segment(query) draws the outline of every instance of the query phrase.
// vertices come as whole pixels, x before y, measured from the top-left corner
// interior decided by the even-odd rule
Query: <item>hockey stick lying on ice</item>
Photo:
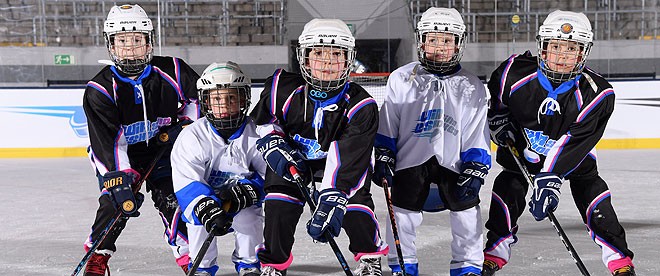
[[[579,256],[569,240],[568,237],[559,223],[556,218],[552,210],[548,210],[547,214],[550,221],[569,253],[575,262],[582,275],[586,276],[590,276],[589,272],[581,260]],[[522,161],[520,154],[514,146],[512,141],[508,139],[507,143],[507,147],[513,156],[516,163],[527,182],[530,187],[535,187],[531,175]]]
[[[196,272],[203,259],[215,236],[213,233],[208,233],[208,234],[202,246],[198,252],[196,257],[187,275],[188,276],[193,276]],[[230,202],[227,202],[223,204],[222,209],[226,211],[227,212],[230,208]]]
[[[71,275],[71,276],[75,276],[79,273],[89,260],[91,256],[94,252],[105,239],[107,237],[108,233],[112,231],[117,222],[121,220],[126,220],[129,218],[122,215],[121,210],[117,209],[114,215],[107,224],[107,225],[102,231],[99,236],[94,243],[93,243]],[[135,195],[140,189],[144,181],[147,179],[158,162],[162,157],[167,149],[168,150],[171,146],[164,146],[157,152],[156,156],[150,164],[147,170],[137,182],[133,189]]]
[[[395,243],[395,246],[400,267],[402,272],[404,276],[408,275],[405,270],[404,261],[400,241],[398,234],[398,230],[394,214],[393,207],[390,195],[388,184],[384,177],[382,180],[382,187],[384,191],[386,202],[387,207],[393,235]]]
[[[302,178],[299,174],[295,166],[290,166],[289,170],[295,181],[297,185],[304,197],[312,212],[316,209],[316,204],[310,195],[308,190],[306,188]],[[347,276],[353,276],[353,275],[348,265],[346,260],[333,237],[329,232],[325,232],[324,237],[330,245],[342,268]]]

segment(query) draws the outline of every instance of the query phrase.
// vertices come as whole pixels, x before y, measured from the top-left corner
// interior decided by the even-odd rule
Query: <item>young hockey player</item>
[[[525,209],[525,196],[529,188],[512,156],[506,148],[508,139],[513,141],[518,152],[524,153],[524,164],[534,176],[534,185],[529,210],[537,221],[545,220],[548,212],[556,209],[559,203],[560,188],[565,179],[570,180],[570,187],[574,201],[593,240],[602,250],[602,260],[613,275],[635,275],[632,262],[633,254],[627,247],[624,230],[619,223],[611,203],[611,196],[607,185],[598,173],[594,147],[601,138],[614,107],[614,93],[611,86],[604,78],[584,65],[592,46],[593,35],[589,21],[585,14],[558,10],[550,13],[539,29],[538,40],[538,56],[532,56],[529,51],[521,55],[514,55],[500,65],[493,73],[488,84],[491,95],[491,102],[488,116],[492,139],[498,146],[497,161],[504,169],[497,177],[494,183],[489,218],[486,224],[488,230],[483,275],[492,275],[509,261],[512,246],[518,239],[516,235],[518,228],[517,221]]]
[[[204,117],[184,129],[179,135],[172,151],[172,159],[174,189],[183,213],[183,218],[187,224],[191,261],[199,256],[199,251],[209,232],[219,236],[227,233],[227,227],[231,226],[234,232],[236,246],[232,258],[239,276],[260,274],[255,248],[262,242],[263,222],[260,205],[266,164],[260,153],[254,146],[258,137],[254,123],[246,115],[250,106],[251,84],[250,78],[244,74],[235,62],[213,63],[206,68],[197,82],[201,112]],[[194,275],[217,275],[217,246],[214,239]],[[226,211],[220,207],[229,202],[230,208]]]
[[[349,248],[358,264],[356,275],[381,275],[380,259],[389,249],[381,239],[370,192],[371,164],[374,138],[378,123],[376,102],[362,87],[347,81],[355,55],[353,36],[345,23],[336,19],[313,19],[305,25],[299,40],[297,54],[302,76],[279,69],[267,80],[260,100],[252,114],[262,138],[256,143],[268,165],[265,181],[265,216],[264,247],[257,253],[263,267],[261,275],[284,275],[293,260],[292,249],[296,225],[303,211],[305,200],[288,169],[292,164],[306,177],[311,179],[314,171],[323,175],[316,201],[318,205],[307,227],[308,233],[315,241],[325,242],[324,233],[338,236],[343,226],[350,240]]]
[[[380,186],[385,180],[391,188],[392,202],[403,255],[406,274],[418,276],[418,262],[415,244],[417,227],[421,225],[423,218],[422,212],[427,197],[439,197],[449,211],[452,234],[450,275],[480,275],[483,258],[482,222],[479,205],[479,192],[491,163],[486,115],[488,100],[484,85],[474,74],[462,68],[459,63],[465,46],[466,28],[459,12],[452,8],[442,8],[430,7],[422,16],[417,25],[417,45],[419,60],[400,67],[391,74],[387,84],[387,94],[380,111],[378,132],[375,143],[376,161],[373,181]],[[396,252],[389,252],[388,261],[394,275],[403,275]],[[386,236],[388,245],[395,242],[389,225]],[[439,189],[430,189],[432,183],[436,183]],[[440,195],[429,195],[430,191]]]
[[[143,194],[134,195],[132,189],[164,146],[168,147],[147,179],[146,186],[166,228],[165,233],[167,243],[171,246],[178,264],[186,271],[188,263],[188,249],[185,225],[179,218],[178,205],[173,190],[169,155],[170,145],[159,143],[156,136],[167,128],[170,143],[174,140],[183,122],[198,117],[197,98],[195,83],[199,76],[184,62],[179,58],[153,56],[153,26],[145,11],[138,5],[112,6],[104,25],[104,35],[109,53],[114,65],[105,67],[88,83],[84,94],[83,105],[87,118],[91,145],[89,149],[89,155],[98,177],[100,190],[99,205],[91,234],[85,244],[85,249],[89,250],[119,208],[125,214],[116,223],[114,228],[100,244],[88,261],[84,275],[104,275],[108,268],[107,263],[112,253],[116,251],[115,243],[126,223],[127,216],[135,216],[143,198]]]

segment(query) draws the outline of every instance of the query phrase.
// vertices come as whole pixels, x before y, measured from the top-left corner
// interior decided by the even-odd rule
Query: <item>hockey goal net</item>
[[[351,81],[358,84],[370,93],[370,94],[377,102],[379,107],[381,106],[385,98],[386,94],[386,86],[388,78],[391,73],[353,73],[349,76]]]

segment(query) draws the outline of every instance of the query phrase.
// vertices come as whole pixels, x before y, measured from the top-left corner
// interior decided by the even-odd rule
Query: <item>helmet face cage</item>
[[[216,88],[198,90],[201,109],[202,113],[215,128],[220,130],[231,129],[235,129],[241,126],[245,119],[250,105],[250,95],[251,91],[250,86],[232,86],[229,84],[217,84]]]
[[[592,42],[584,43],[573,39],[544,37],[538,36],[537,39],[539,55],[538,56],[538,65],[544,75],[550,80],[561,83],[572,79],[581,74],[585,66],[585,63],[592,46]]]
[[[442,73],[451,71],[459,64],[462,57],[465,46],[466,35],[465,31],[461,33],[445,31],[424,31],[418,30],[416,38],[417,40],[417,48],[418,58],[422,65],[429,70],[440,72]]]
[[[151,61],[153,56],[153,32],[129,31],[123,31],[121,32],[105,33],[106,45],[109,55],[115,66],[128,75],[135,75],[140,74]]]
[[[300,66],[300,70],[303,77],[313,88],[324,91],[329,91],[337,89],[343,86],[348,79],[355,59],[356,52],[353,47],[347,47],[338,45],[326,44],[316,44],[318,45],[299,46],[297,49],[297,55]]]
[[[443,73],[451,71],[458,65],[462,57],[466,39],[466,27],[460,13],[454,8],[431,7],[423,13],[416,27],[416,35],[418,59],[423,66],[428,70]]]
[[[579,75],[583,71],[585,64],[593,43],[593,34],[590,22],[585,14],[574,12],[557,10],[550,13],[539,28],[537,37],[538,59],[538,65],[544,75],[549,79],[555,82],[564,82],[572,79]]]

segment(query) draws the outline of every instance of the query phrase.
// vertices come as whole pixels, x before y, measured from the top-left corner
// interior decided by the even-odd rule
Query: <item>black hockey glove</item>
[[[393,184],[393,176],[395,168],[396,156],[394,152],[389,149],[388,148],[378,148],[374,148],[375,152],[375,158],[374,171],[372,181],[377,185],[381,187],[383,186],[382,180],[385,179],[390,188]]]
[[[484,180],[488,172],[488,168],[486,165],[476,162],[471,161],[463,164],[462,167],[462,171],[458,179],[456,192],[457,200],[462,201],[471,201],[479,197],[479,192],[481,187],[484,183]]]
[[[178,122],[177,124],[162,128],[161,129],[158,136],[158,144],[163,145],[174,144],[178,136],[183,129],[194,122],[190,119],[186,119]]]
[[[124,215],[134,217],[140,216],[138,210],[141,206],[144,200],[144,195],[140,193],[134,194],[131,186],[133,183],[135,178],[134,174],[121,171],[109,171],[103,177],[103,186],[110,194],[110,196],[116,208],[120,209]]]
[[[294,180],[289,170],[290,165],[294,165],[303,178],[308,169],[300,153],[288,144],[281,135],[273,133],[257,140],[257,149],[261,152],[263,157],[271,170],[288,181],[294,182]]]
[[[224,184],[226,185],[222,190],[219,195],[219,197],[222,201],[231,203],[228,212],[231,213],[235,213],[243,209],[251,206],[259,202],[260,196],[258,188],[246,180],[242,181],[238,179],[230,179]]]
[[[499,146],[503,147],[507,146],[507,140],[512,140],[510,141],[515,142],[515,137],[514,133],[517,131],[514,125],[509,119],[509,114],[500,114],[502,115],[497,115],[488,118],[491,138],[493,142]]]
[[[540,173],[534,176],[534,185],[531,199],[529,203],[530,208],[529,210],[537,221],[543,221],[547,216],[549,211],[555,211],[559,203],[560,191],[562,180],[557,174],[545,172],[546,173]]]
[[[318,198],[317,207],[307,225],[308,234],[315,240],[321,242],[327,242],[324,236],[324,232],[329,232],[332,236],[337,237],[340,233],[343,220],[346,211],[346,207],[348,200],[345,194],[338,189],[330,188],[322,191]]]
[[[232,219],[225,210],[222,209],[217,201],[210,197],[204,197],[194,206],[194,214],[205,227],[206,231],[216,236],[221,236],[228,233],[232,223]]]

